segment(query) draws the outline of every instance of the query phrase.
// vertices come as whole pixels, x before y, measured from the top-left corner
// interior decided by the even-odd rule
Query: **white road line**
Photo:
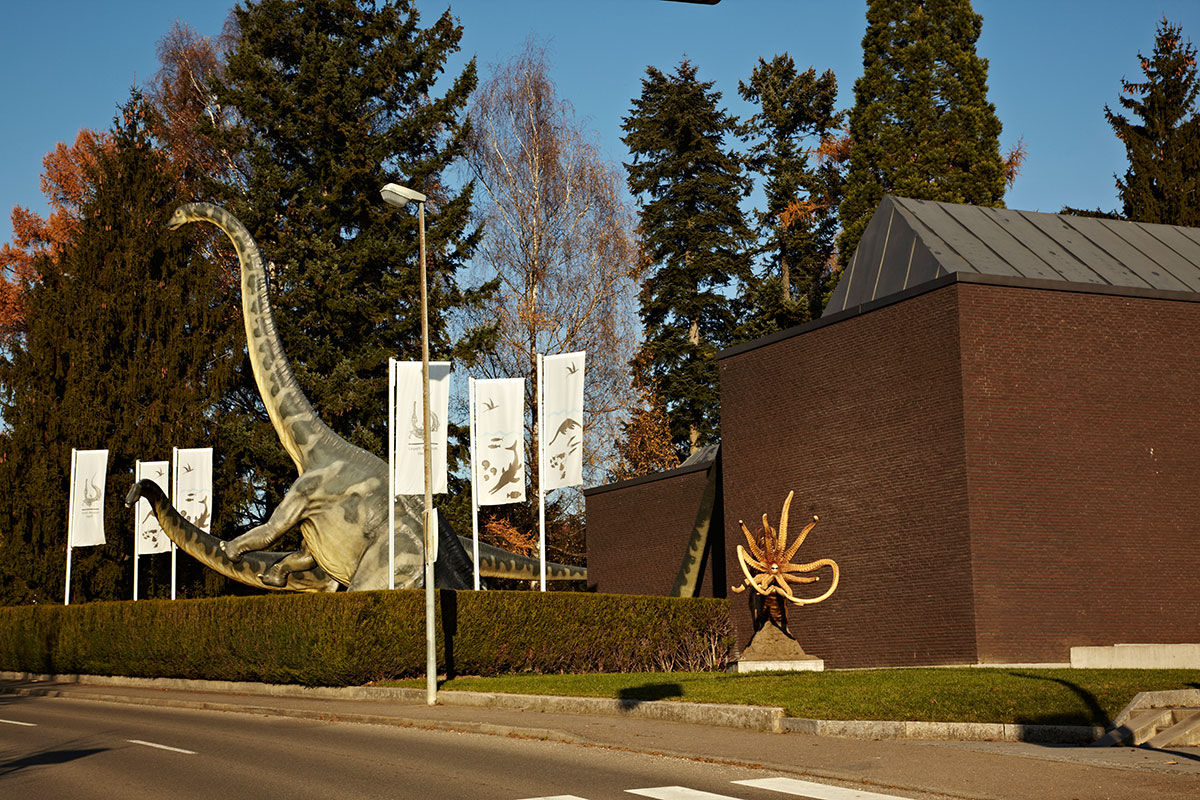
[[[574,795],[557,795],[555,796],[550,796],[534,798],[526,798],[523,800],[585,800],[585,798],[581,798]]]
[[[177,748],[151,742],[139,740],[126,740],[127,742],[163,750],[185,754],[198,754],[194,751]]]
[[[628,793],[660,800],[737,800],[737,798],[678,786],[666,786],[640,789],[634,789],[624,790]]]
[[[770,790],[795,796],[800,796],[817,800],[906,800],[898,796],[844,788],[818,783],[782,777],[733,781],[735,784]]]
[[[37,725],[33,723],[24,722],[4,719],[0,719],[0,723],[8,724],[13,725],[31,727],[36,727]]]

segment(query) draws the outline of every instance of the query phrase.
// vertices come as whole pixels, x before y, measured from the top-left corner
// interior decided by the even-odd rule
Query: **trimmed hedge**
[[[395,591],[87,603],[82,605],[0,607],[0,670],[56,674],[124,675],[340,686],[423,675],[425,667],[424,592]],[[438,667],[447,674],[492,675],[524,672],[617,672],[712,669],[722,667],[731,639],[727,601],[561,592],[456,592],[438,591]]]

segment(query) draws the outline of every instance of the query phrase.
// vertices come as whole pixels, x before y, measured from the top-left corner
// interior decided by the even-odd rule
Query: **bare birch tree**
[[[493,69],[490,79],[478,88],[470,113],[473,131],[467,160],[479,187],[477,208],[485,234],[476,260],[482,281],[498,277],[501,287],[487,313],[498,326],[497,350],[478,367],[483,377],[527,377],[527,408],[535,408],[535,355],[587,350],[585,402],[585,480],[602,478],[614,455],[622,411],[630,406],[633,393],[629,368],[638,336],[636,293],[638,264],[634,216],[623,194],[622,177],[615,165],[605,161],[569,103],[558,97],[544,49],[531,42],[521,54]],[[536,437],[531,435],[530,475],[536,488]]]

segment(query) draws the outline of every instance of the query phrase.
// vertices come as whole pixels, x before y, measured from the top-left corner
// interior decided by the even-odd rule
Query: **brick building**
[[[936,664],[1067,662],[1071,645],[1195,641],[1200,633],[1200,410],[1200,335],[1200,230],[888,198],[882,202],[821,320],[722,352],[720,360],[722,411],[721,480],[726,577],[741,577],[734,550],[738,520],[777,519],[785,495],[794,489],[793,533],[814,513],[822,518],[798,554],[801,560],[833,557],[841,567],[841,584],[831,600],[793,611],[791,628],[804,647],[833,667]],[[614,535],[602,516],[593,520],[589,495],[589,551],[619,540],[626,551],[637,550],[637,537]],[[746,603],[734,595],[732,610],[741,645],[751,635]],[[593,568],[588,570],[603,589],[603,559]],[[636,503],[656,509],[654,497],[643,495]]]

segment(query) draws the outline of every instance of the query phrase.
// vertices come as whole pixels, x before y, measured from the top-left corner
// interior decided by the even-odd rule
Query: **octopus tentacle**
[[[787,545],[786,540],[790,505],[795,491],[790,491],[783,505],[777,543],[779,553],[784,552]],[[786,556],[780,560],[786,561],[789,560]]]
[[[803,529],[796,540],[786,551],[782,560],[789,563],[795,554],[808,535],[818,522],[818,518],[814,515],[814,520]]]

